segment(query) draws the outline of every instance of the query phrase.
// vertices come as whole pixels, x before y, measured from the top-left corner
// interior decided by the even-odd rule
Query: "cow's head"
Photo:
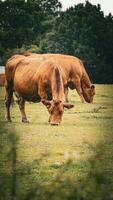
[[[64,109],[65,108],[69,109],[75,106],[71,104],[64,103],[60,100],[52,100],[50,101],[46,100],[42,100],[42,102],[47,108],[50,115],[49,121],[51,125],[59,125],[61,121]]]
[[[95,94],[95,87],[96,86],[92,85],[89,87],[82,87],[82,90],[84,98],[86,102],[91,103],[93,102],[93,98]]]

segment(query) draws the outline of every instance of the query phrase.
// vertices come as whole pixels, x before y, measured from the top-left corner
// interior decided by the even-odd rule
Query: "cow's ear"
[[[46,106],[51,105],[51,102],[48,100],[46,100],[44,99],[40,101]]]
[[[75,105],[71,104],[64,103],[64,107],[68,109],[70,109],[74,107],[74,106]]]

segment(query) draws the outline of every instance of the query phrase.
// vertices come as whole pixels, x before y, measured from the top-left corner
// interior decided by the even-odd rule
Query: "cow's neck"
[[[81,81],[83,87],[89,88],[91,86],[91,82],[87,73],[85,69],[83,69],[83,73]]]
[[[62,78],[59,70],[58,67],[54,67],[54,69],[52,75],[51,81],[52,95],[52,99],[57,100],[63,100],[64,98],[64,90]]]

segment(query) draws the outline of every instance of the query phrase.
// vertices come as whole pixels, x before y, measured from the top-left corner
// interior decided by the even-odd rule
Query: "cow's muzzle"
[[[61,123],[57,123],[51,122],[49,123],[53,126],[57,126]]]

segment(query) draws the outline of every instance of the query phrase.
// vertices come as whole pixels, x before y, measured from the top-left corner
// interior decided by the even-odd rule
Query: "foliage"
[[[112,41],[113,35],[113,19],[112,15],[106,16],[106,18],[101,10],[100,5],[95,6],[90,3],[86,0],[86,4],[79,4],[74,7],[70,8],[64,12],[61,12],[60,17],[56,21],[55,25],[53,29],[49,34],[47,33],[45,38],[40,43],[41,52],[56,52],[68,54],[76,56],[82,59],[91,77],[94,82],[108,82],[108,83],[112,82],[113,78],[112,73],[113,75],[113,39]],[[101,73],[101,78],[100,76]]]
[[[93,5],[88,1],[84,4],[81,3],[64,11],[61,10],[62,6],[59,0],[26,0],[6,0],[4,1],[0,1],[0,42],[0,62],[3,64],[6,59],[11,56],[11,51],[14,55],[17,51],[21,53],[21,49],[32,51],[38,53],[60,53],[73,55],[78,57],[82,59],[89,74],[93,82],[102,83],[113,83],[113,17],[112,15],[105,16],[99,4],[97,5]],[[27,48],[32,45],[37,48]]]
[[[24,45],[30,45],[34,44],[37,39],[38,43],[40,39],[41,40],[42,35],[47,31],[48,31],[48,25],[50,29],[52,26],[52,17],[58,15],[61,5],[57,0],[49,1],[30,0],[26,1],[22,0],[16,1],[18,0],[7,0],[3,1],[0,1],[0,14],[1,12],[0,19],[0,54],[1,60],[4,54],[4,53],[10,49],[20,48]],[[47,21],[48,19],[49,23],[47,25]]]

